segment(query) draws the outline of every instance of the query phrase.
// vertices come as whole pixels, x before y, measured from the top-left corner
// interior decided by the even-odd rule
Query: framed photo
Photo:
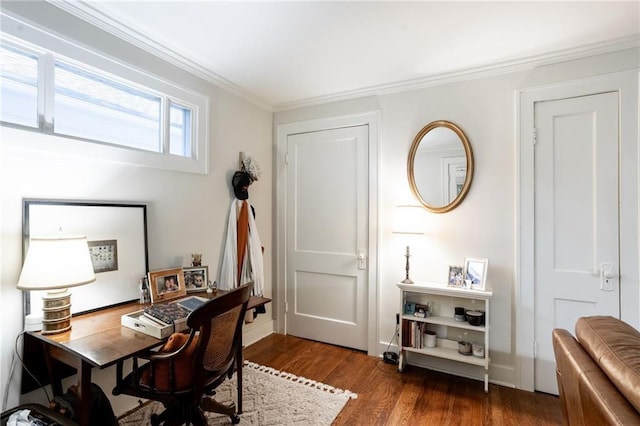
[[[448,287],[464,287],[464,270],[462,266],[449,266],[449,271],[447,283]]]
[[[426,305],[420,304],[416,304],[415,307],[414,316],[424,318],[428,316],[428,310]]]
[[[414,315],[416,306],[416,303],[414,302],[406,301],[404,307],[404,314],[407,315]]]
[[[208,277],[208,266],[198,266],[196,267],[187,267],[183,268],[186,291],[191,292],[203,291],[207,289]]]
[[[485,289],[488,264],[488,259],[484,258],[469,258],[465,257],[464,278],[465,286],[472,289],[481,290]]]
[[[155,303],[174,299],[186,296],[186,290],[183,269],[181,268],[175,268],[150,272],[148,273],[151,298],[151,302]]]
[[[73,288],[73,303],[71,307],[72,314],[90,311],[130,301],[139,300],[140,294],[139,281],[148,271],[148,261],[146,204],[42,199],[23,199],[23,258],[27,251],[31,237],[55,236],[60,234],[86,236],[96,277],[95,282]],[[40,312],[44,291],[36,290],[23,292],[25,313]]]

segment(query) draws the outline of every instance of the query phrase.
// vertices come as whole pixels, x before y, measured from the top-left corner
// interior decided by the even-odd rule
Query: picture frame
[[[426,305],[420,304],[416,304],[415,306],[415,310],[413,315],[416,317],[425,318],[428,316],[428,309]]]
[[[147,234],[147,205],[142,203],[121,203],[110,201],[93,201],[23,198],[22,230],[23,236],[22,251],[24,260],[32,237],[43,237],[61,235],[71,235],[86,236],[91,254],[99,254],[101,250],[107,250],[111,256],[92,258],[96,280],[90,284],[74,287],[71,314],[79,314],[140,299],[139,279],[147,274],[149,268]],[[23,291],[23,307],[25,314],[41,311],[43,290]]]
[[[414,302],[406,301],[404,305],[404,314],[407,315],[414,315],[416,306],[416,303]]]
[[[449,266],[449,270],[447,282],[447,287],[464,287],[464,270],[463,266]]]
[[[208,266],[197,266],[193,267],[187,267],[183,268],[184,278],[186,291],[187,293],[194,292],[206,291],[208,283]]]
[[[186,291],[183,268],[173,268],[162,270],[148,272],[150,294],[151,296],[151,304],[175,299],[186,296]]]
[[[485,290],[488,265],[488,258],[481,258],[465,257],[464,270],[464,282],[466,287],[477,290]]]

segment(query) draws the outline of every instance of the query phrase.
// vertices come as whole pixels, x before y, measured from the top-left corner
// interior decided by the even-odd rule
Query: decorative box
[[[144,309],[127,314],[121,316],[121,325],[134,330],[151,336],[160,339],[167,339],[172,333],[183,331],[187,329],[186,317],[175,321],[174,324],[166,324],[159,321],[148,318],[144,313]]]

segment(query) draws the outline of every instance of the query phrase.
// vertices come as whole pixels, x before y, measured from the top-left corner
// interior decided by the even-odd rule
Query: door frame
[[[638,145],[638,82],[640,75],[637,70],[609,74],[588,79],[534,88],[523,89],[516,92],[517,125],[517,143],[516,148],[517,166],[516,263],[516,337],[516,381],[518,389],[535,391],[534,359],[535,319],[535,272],[534,245],[535,241],[534,204],[534,103],[539,102],[616,91],[619,95],[620,138],[619,162],[620,184],[619,194],[620,228],[620,318],[635,327],[640,329],[640,289],[638,285],[640,273],[638,232],[639,196],[639,184],[638,163],[640,159]]]
[[[377,356],[378,349],[377,338],[378,334],[379,298],[378,243],[379,238],[378,225],[379,200],[378,193],[378,160],[380,111],[373,111],[357,114],[315,119],[281,124],[276,127],[276,144],[274,152],[275,203],[275,237],[276,321],[276,329],[278,333],[287,334],[286,319],[286,261],[286,240],[287,170],[286,163],[287,141],[289,135],[364,125],[368,125],[368,230],[367,234],[368,244],[367,291],[368,289],[367,349],[368,355]]]

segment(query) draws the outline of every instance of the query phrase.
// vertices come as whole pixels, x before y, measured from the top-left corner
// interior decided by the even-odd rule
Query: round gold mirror
[[[443,213],[452,210],[462,202],[469,190],[473,178],[474,162],[471,146],[464,132],[452,122],[442,120],[429,123],[415,137],[411,146],[408,158],[408,178],[411,191],[419,202],[428,210],[435,213]]]

